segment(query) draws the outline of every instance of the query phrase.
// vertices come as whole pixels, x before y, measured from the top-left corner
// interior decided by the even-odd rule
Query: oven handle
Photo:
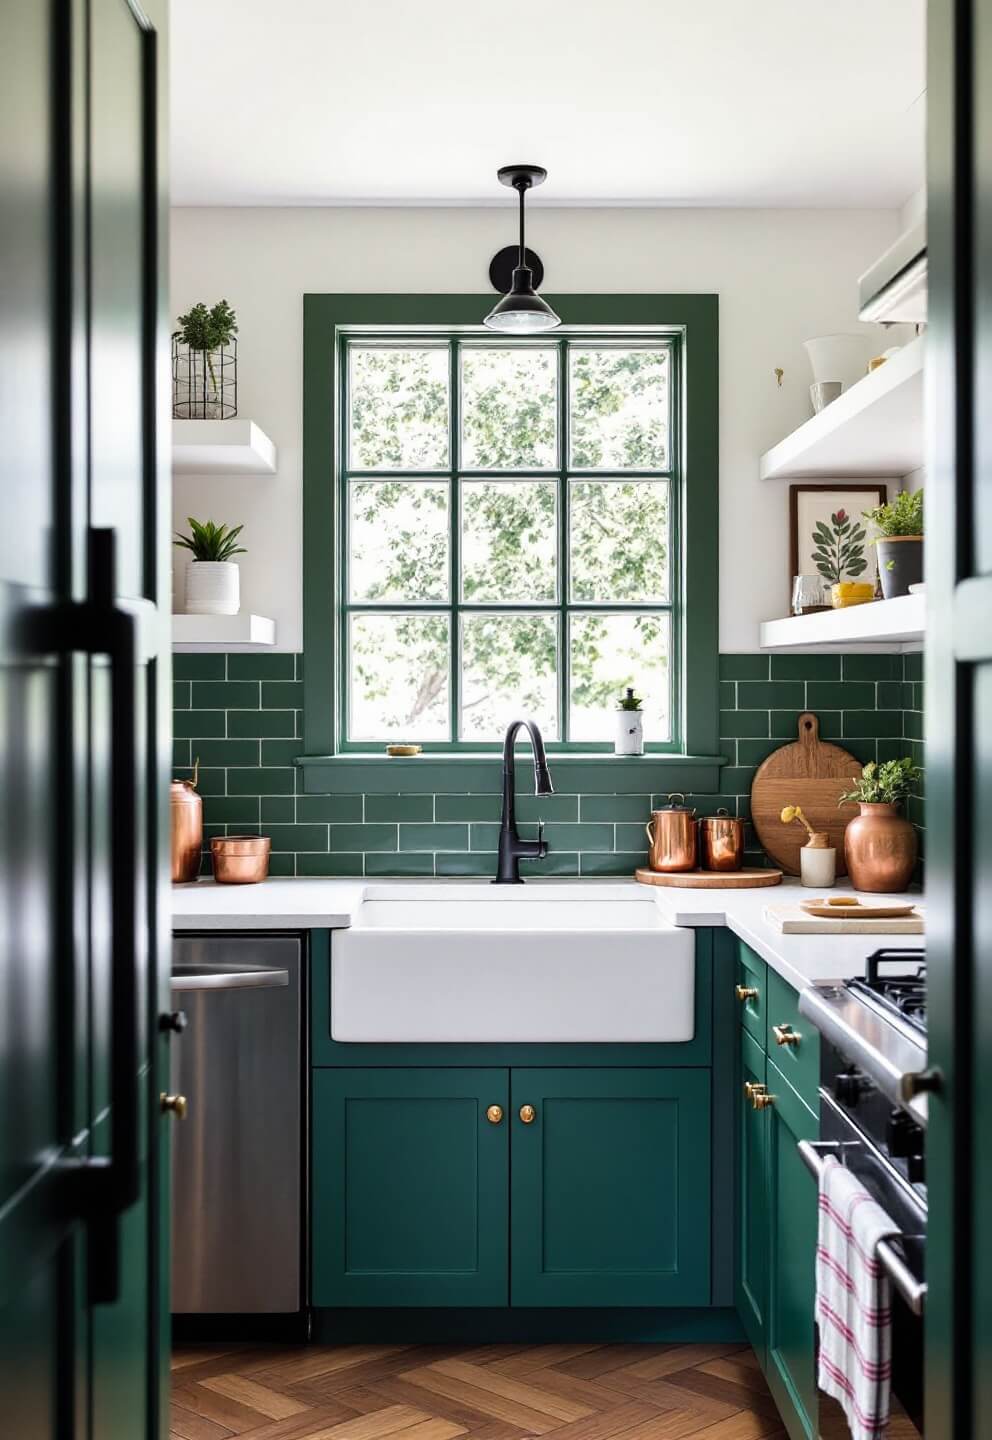
[[[927,1293],[927,1284],[916,1277],[901,1254],[889,1240],[881,1240],[875,1248],[878,1258],[898,1292],[914,1315],[922,1317]],[[800,1157],[818,1183],[826,1155],[836,1155],[841,1146],[838,1142],[820,1142],[800,1141],[797,1146]]]

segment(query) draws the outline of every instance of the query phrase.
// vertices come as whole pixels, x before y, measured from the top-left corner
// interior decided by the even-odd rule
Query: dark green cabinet
[[[738,1267],[735,1299],[742,1323],[759,1359],[764,1365],[767,1321],[769,1230],[768,1161],[768,1126],[765,1112],[754,1108],[751,1098],[754,1088],[766,1086],[766,1054],[747,1032],[742,1031],[741,1082],[737,1089],[739,1176],[737,1220],[738,1230]]]
[[[740,1318],[761,1363],[791,1440],[813,1440],[816,1418],[814,1305],[817,1202],[815,1185],[798,1155],[798,1142],[818,1138],[817,1088],[819,1060],[819,1037],[798,1015],[796,992],[743,944],[740,967],[767,1002],[763,1030],[741,1013],[738,1079],[738,1147],[736,1299]],[[780,1035],[796,1038],[780,1044]]]
[[[690,1306],[710,1303],[710,1074],[704,1069],[598,1068],[438,1068],[316,1069],[313,1081],[313,1302],[318,1307]]]
[[[508,1178],[507,1118],[509,1073],[504,1069],[320,1069],[313,1073],[313,1301],[316,1306],[504,1306],[507,1302],[508,1276],[507,1192]],[[486,1115],[492,1105],[503,1114],[496,1124]]]
[[[511,1203],[512,1303],[518,1306],[684,1306],[708,1303],[710,1285],[710,1072],[693,1069],[514,1069],[511,1084],[512,1199]],[[533,1110],[530,1124],[520,1119]]]
[[[819,1120],[792,1089],[770,1060],[767,1067],[767,1087],[773,1102],[758,1115],[767,1120],[769,1276],[766,1336],[766,1377],[793,1440],[807,1440],[813,1436],[816,1411],[814,1310],[817,1227],[817,1198],[815,1185],[798,1154],[798,1141],[818,1138]]]

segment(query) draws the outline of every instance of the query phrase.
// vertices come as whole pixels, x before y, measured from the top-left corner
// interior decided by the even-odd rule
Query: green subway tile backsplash
[[[295,761],[302,748],[302,655],[214,654],[175,655],[174,772],[185,779],[199,758],[206,836],[260,830],[273,838],[270,874],[308,876],[491,876],[494,871],[500,809],[499,793],[375,794],[304,795]],[[909,754],[922,765],[923,679],[920,655],[793,655],[729,654],[720,656],[720,751],[726,758],[719,793],[690,795],[689,802],[703,815],[722,808],[749,819],[749,793],[755,769],[772,750],[796,736],[799,714],[810,708],[819,714],[822,738],[839,742],[863,761]],[[551,849],[546,862],[525,862],[521,872],[533,875],[627,875],[646,859],[645,821],[668,797],[645,789],[645,794],[557,793],[549,797],[517,796],[517,816],[522,836],[536,838],[539,819]],[[906,810],[922,837],[924,809],[922,784]],[[760,864],[764,859],[749,825],[745,863]]]

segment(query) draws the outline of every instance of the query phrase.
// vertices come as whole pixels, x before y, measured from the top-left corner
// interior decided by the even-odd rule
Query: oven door
[[[923,1368],[925,1281],[926,1212],[919,1199],[869,1139],[837,1105],[828,1091],[820,1088],[821,1141],[800,1143],[800,1154],[816,1177],[827,1154],[842,1160],[900,1228],[900,1237],[879,1247],[879,1258],[890,1275],[892,1294],[892,1420],[887,1434],[888,1440],[910,1440],[923,1435]],[[819,1391],[819,1440],[849,1440],[849,1429],[837,1403]]]

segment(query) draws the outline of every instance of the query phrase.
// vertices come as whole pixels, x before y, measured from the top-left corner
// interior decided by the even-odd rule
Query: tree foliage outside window
[[[647,742],[666,749],[673,743],[673,657],[678,654],[673,460],[676,369],[671,338],[570,337],[549,341],[486,342],[459,337],[350,337],[343,346],[341,543],[344,682],[343,743],[356,749],[401,738],[440,748],[476,748],[498,742],[510,718],[533,715],[549,740],[581,748],[605,747],[612,739],[616,705],[628,685],[643,694]]]

